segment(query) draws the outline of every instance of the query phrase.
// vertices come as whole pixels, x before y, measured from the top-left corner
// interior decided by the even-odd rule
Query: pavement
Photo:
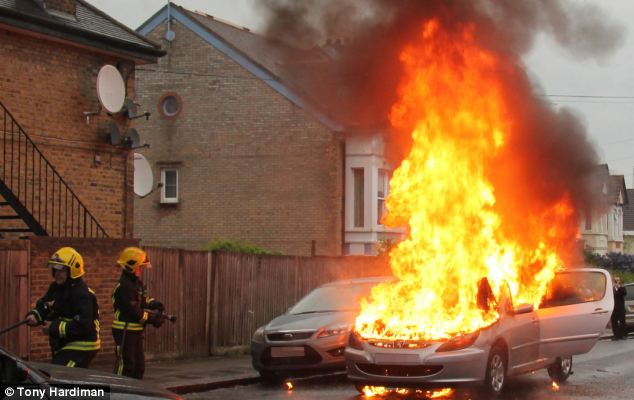
[[[216,356],[194,359],[189,359],[147,363],[144,379],[145,381],[152,382],[178,394],[206,391],[221,388],[260,382],[259,374],[252,368],[250,355],[233,355],[231,356]]]
[[[207,391],[220,388],[256,383],[260,381],[259,374],[252,367],[250,355],[229,355],[225,356],[213,356],[201,358],[163,361],[146,361],[146,367],[143,380],[155,384],[178,394]],[[90,366],[96,369],[111,372],[112,368],[110,364]]]
[[[226,356],[214,356],[202,358],[164,361],[153,361],[147,362],[144,380],[161,386],[169,390],[179,394],[207,391],[220,388],[256,383],[260,381],[259,374],[252,368],[250,355],[228,355]],[[609,340],[613,337],[611,329],[606,329],[601,336],[601,340]]]

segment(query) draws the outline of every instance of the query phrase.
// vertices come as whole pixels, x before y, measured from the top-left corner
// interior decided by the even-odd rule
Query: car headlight
[[[327,328],[322,328],[317,335],[317,338],[322,338],[334,336],[347,334],[350,330],[350,326],[346,325],[347,326],[342,326]]]
[[[363,350],[362,339],[357,332],[353,329],[350,333],[348,340],[347,346],[357,350]]]
[[[460,350],[468,347],[472,345],[476,340],[479,336],[479,331],[476,332],[460,335],[455,336],[444,343],[435,351],[440,352]]]
[[[260,326],[254,333],[251,341],[262,342],[264,341],[264,330],[265,326]]]

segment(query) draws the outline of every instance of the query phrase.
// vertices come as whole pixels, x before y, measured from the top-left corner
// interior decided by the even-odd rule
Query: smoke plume
[[[562,191],[569,192],[578,211],[597,206],[596,187],[590,184],[598,163],[596,152],[587,138],[585,127],[569,111],[553,109],[534,96],[532,84],[524,71],[520,56],[531,50],[539,33],[549,35],[569,54],[579,59],[604,59],[623,42],[624,28],[611,21],[600,8],[591,4],[569,0],[364,0],[262,0],[257,2],[267,19],[266,34],[306,49],[332,46],[332,40],[343,41],[332,61],[336,66],[337,82],[343,82],[354,119],[361,126],[379,126],[386,121],[397,96],[402,67],[399,56],[404,46],[418,36],[422,22],[433,17],[439,20],[445,27],[458,29],[466,23],[473,23],[476,27],[475,35],[481,45],[512,60],[517,69],[501,79],[508,79],[509,97],[522,110],[518,128],[522,132],[508,145],[526,149],[523,160],[505,160],[533,177],[530,182],[505,182],[504,162],[492,167],[501,169],[493,174],[492,180],[505,185],[527,185],[526,190],[542,191],[544,197],[560,195]],[[392,128],[388,142],[398,142],[397,151],[391,153],[398,161],[408,150],[408,134],[401,135]],[[503,190],[500,201],[509,204],[521,201],[521,196],[505,199]]]

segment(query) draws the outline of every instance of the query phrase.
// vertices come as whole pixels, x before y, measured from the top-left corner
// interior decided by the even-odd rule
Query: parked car
[[[610,317],[613,306],[612,281],[608,272],[600,269],[580,268],[557,272],[539,308],[535,311],[532,304],[513,306],[510,294],[501,295],[498,303],[499,319],[489,327],[441,341],[405,341],[367,340],[352,331],[345,353],[348,377],[361,392],[364,386],[381,386],[390,388],[443,388],[463,385],[484,384],[484,388],[493,396],[501,393],[507,381],[507,377],[546,368],[553,381],[564,382],[572,372],[572,356],[589,352],[598,340]]]
[[[332,282],[319,287],[312,291],[282,315],[275,318],[267,324],[257,329],[253,336],[251,344],[252,364],[264,379],[274,381],[285,377],[320,371],[345,370],[344,351],[350,330],[359,311],[361,298],[368,295],[372,287],[388,279],[384,277],[374,277]]]
[[[98,371],[93,369],[75,368],[36,362],[26,362],[15,355],[0,347],[0,385],[37,385],[41,389],[47,389],[46,394],[50,394],[47,388],[62,385],[79,385],[93,389],[103,388],[106,397],[113,400],[142,399],[180,399],[179,396],[156,385],[139,380],[115,375],[110,373]]]
[[[634,283],[631,283],[623,285],[627,289],[627,294],[625,298],[626,324],[627,331],[634,331]]]

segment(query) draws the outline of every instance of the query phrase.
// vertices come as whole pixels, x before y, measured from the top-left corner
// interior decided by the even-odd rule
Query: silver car
[[[483,383],[486,390],[493,395],[501,393],[508,377],[540,369],[545,367],[554,381],[564,382],[572,371],[572,356],[590,351],[599,338],[610,317],[613,306],[612,282],[608,272],[600,269],[580,268],[557,272],[538,310],[534,310],[532,305],[520,305],[514,308],[509,294],[501,296],[498,306],[500,317],[493,325],[475,332],[454,337],[450,340],[422,342],[410,341],[365,340],[352,331],[345,353],[348,377],[362,393],[364,386],[380,386],[390,388],[442,388]]]
[[[332,282],[319,287],[304,297],[285,314],[277,317],[264,326],[257,329],[253,336],[251,344],[252,364],[264,379],[273,381],[286,377],[309,372],[345,369],[344,352],[350,330],[359,311],[361,297],[368,296],[372,287],[389,278],[375,277]]]

